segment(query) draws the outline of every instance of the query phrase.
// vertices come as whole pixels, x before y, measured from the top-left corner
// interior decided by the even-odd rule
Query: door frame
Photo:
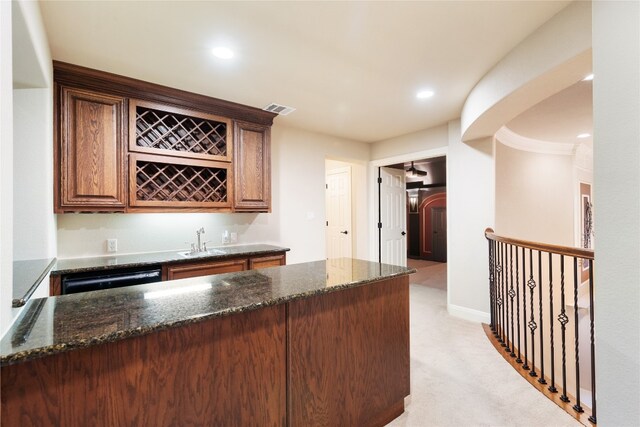
[[[379,246],[378,235],[378,209],[379,205],[378,186],[378,168],[395,164],[418,160],[446,156],[446,170],[447,182],[449,182],[449,167],[448,146],[410,153],[369,161],[368,175],[370,184],[369,191],[370,196],[369,211],[369,242],[377,242],[369,245],[369,259],[374,262],[378,261]],[[447,236],[450,236],[450,231],[449,210],[447,210]]]

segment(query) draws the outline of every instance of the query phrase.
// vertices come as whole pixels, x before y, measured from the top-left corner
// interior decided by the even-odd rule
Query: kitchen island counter
[[[30,300],[21,316],[0,342],[0,355],[2,359],[1,422],[10,425],[64,425],[69,426],[152,425],[159,426],[182,425],[346,425],[383,426],[404,411],[404,398],[409,395],[409,276],[413,269],[352,259],[340,259],[299,264]]]
[[[0,343],[0,362],[2,366],[47,355],[149,333],[154,331],[285,302],[296,299],[363,285],[382,279],[414,273],[414,269],[353,259],[330,261],[320,261],[259,270],[209,276],[37,299],[28,302],[23,314],[6,334]]]

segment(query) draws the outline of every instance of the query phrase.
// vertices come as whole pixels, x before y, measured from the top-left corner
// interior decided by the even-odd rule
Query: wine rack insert
[[[132,99],[129,103],[130,136],[129,145],[129,152],[135,152],[166,155],[198,159],[228,162],[232,161],[232,127],[231,120],[221,117],[197,111],[167,106],[150,102]]]
[[[140,154],[130,154],[130,174],[129,178],[130,186],[130,205],[137,207],[194,208],[220,208],[231,207],[230,186],[231,179],[230,164],[219,162],[204,161]]]

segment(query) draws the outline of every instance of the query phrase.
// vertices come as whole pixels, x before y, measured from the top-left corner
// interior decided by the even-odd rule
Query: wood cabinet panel
[[[270,127],[243,122],[235,122],[235,152],[234,156],[235,176],[235,188],[234,209],[238,211],[269,212],[271,208],[270,135]]]
[[[410,393],[409,340],[409,285],[408,275],[369,285],[309,298],[289,302],[287,326],[288,339],[289,385],[288,401],[289,413],[288,426],[382,426],[404,411],[403,399]]]
[[[200,263],[179,264],[169,265],[167,268],[167,280],[174,280],[202,276],[243,271],[248,269],[248,259],[233,259],[230,260]]]
[[[105,344],[68,352],[2,368],[1,411],[2,424],[9,426],[167,426],[186,425],[197,426],[213,425],[226,426],[285,426],[286,394],[285,305],[278,305]]]
[[[60,120],[56,156],[60,168],[57,172],[55,185],[59,190],[58,195],[59,199],[56,211],[73,210],[124,210],[126,203],[124,140],[125,130],[125,106],[126,102],[124,98],[73,88],[61,87],[59,95]]]
[[[256,269],[272,267],[286,265],[286,254],[281,254],[277,255],[260,257],[253,257],[249,259],[249,269],[254,270]]]

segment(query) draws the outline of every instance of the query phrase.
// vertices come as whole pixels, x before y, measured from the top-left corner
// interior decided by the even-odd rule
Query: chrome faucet
[[[201,242],[201,234],[204,234],[205,232],[204,228],[202,227],[196,231],[197,235],[197,252],[201,252],[205,250],[202,245]]]

